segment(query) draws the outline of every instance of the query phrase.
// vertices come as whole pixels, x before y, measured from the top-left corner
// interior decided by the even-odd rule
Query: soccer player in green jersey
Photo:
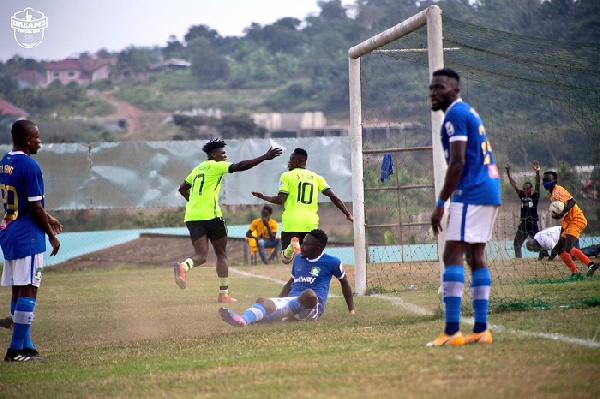
[[[341,212],[343,212],[347,219],[352,222],[353,218],[343,202],[328,185],[323,177],[307,169],[306,164],[308,156],[306,150],[297,147],[290,156],[288,163],[288,171],[283,173],[280,178],[279,191],[276,196],[266,196],[261,192],[253,191],[252,195],[272,203],[283,205],[284,209],[282,216],[282,233],[281,237],[282,249],[282,261],[287,264],[292,261],[294,253],[298,253],[305,236],[311,231],[318,228],[318,193],[321,192],[331,200]]]
[[[244,171],[254,167],[266,160],[271,160],[282,154],[282,149],[272,147],[264,154],[256,158],[235,163],[227,162],[227,155],[224,148],[227,144],[222,140],[216,139],[210,141],[204,145],[203,150],[207,155],[209,159],[196,166],[179,187],[180,194],[187,200],[185,222],[190,234],[195,253],[192,257],[174,265],[174,275],[176,284],[183,290],[186,286],[186,272],[206,262],[209,248],[208,241],[212,244],[217,258],[216,269],[219,278],[220,290],[217,302],[228,303],[237,301],[229,295],[228,278],[228,269],[226,249],[227,241],[227,229],[218,201],[224,174]]]

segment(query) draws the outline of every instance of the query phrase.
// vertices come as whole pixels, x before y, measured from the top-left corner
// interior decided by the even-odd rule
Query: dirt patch
[[[189,237],[162,235],[143,235],[138,239],[102,250],[93,252],[74,258],[51,267],[48,269],[66,269],[79,270],[87,268],[108,267],[123,265],[130,265],[160,267],[170,267],[175,261],[182,261],[193,254],[193,248]],[[243,239],[229,238],[227,248],[228,260],[231,265],[249,263],[249,254],[247,242]],[[216,259],[214,251],[211,246],[206,266],[214,266]]]

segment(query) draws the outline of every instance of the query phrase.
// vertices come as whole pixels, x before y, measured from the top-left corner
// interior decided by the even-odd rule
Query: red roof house
[[[75,59],[71,58],[55,62],[50,62],[46,64],[47,78],[48,83],[58,80],[64,84],[75,82],[79,84],[86,85],[92,82],[109,77],[112,67],[117,62],[113,59]]]

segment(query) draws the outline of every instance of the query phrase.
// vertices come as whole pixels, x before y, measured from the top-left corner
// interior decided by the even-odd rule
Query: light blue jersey
[[[38,163],[29,156],[19,151],[6,154],[0,163],[0,180],[4,209],[5,213],[0,228],[0,244],[6,260],[14,260],[45,252],[46,248],[46,240],[45,233],[36,220],[30,206],[30,202],[41,201],[44,207],[44,186],[41,169]]]
[[[320,256],[311,260],[303,258],[299,254],[295,256],[293,263],[291,274],[293,281],[290,293],[286,296],[293,297],[297,297],[305,290],[311,288],[316,294],[323,307],[319,309],[322,314],[329,291],[331,279],[334,275],[337,279],[341,279],[345,276],[345,272],[339,258],[324,253]]]
[[[500,186],[498,170],[493,158],[491,145],[486,136],[486,132],[482,122],[476,110],[458,98],[446,111],[443,125],[441,131],[441,138],[447,163],[450,163],[450,143],[457,141],[467,141],[465,163],[461,179],[451,197],[451,201],[479,205],[500,205]]]

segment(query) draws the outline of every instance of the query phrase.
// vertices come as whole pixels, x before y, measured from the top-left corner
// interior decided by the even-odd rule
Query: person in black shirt
[[[522,243],[529,237],[533,238],[535,234],[539,231],[538,222],[539,219],[537,210],[540,194],[540,168],[538,160],[533,162],[533,168],[536,174],[535,187],[529,182],[525,182],[520,190],[510,173],[510,165],[506,163],[505,168],[510,183],[515,190],[521,201],[520,223],[514,238],[514,250],[516,258],[522,258]],[[542,251],[539,256],[548,256],[546,252]]]

